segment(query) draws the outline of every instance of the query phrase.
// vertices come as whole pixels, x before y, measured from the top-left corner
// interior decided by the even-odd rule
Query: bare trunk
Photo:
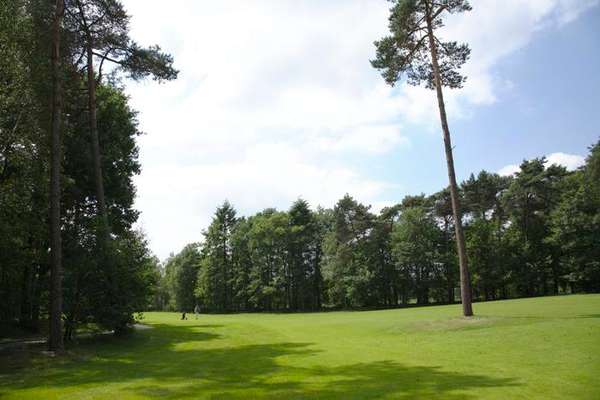
[[[62,251],[60,224],[60,203],[61,189],[60,178],[62,153],[60,131],[62,108],[60,58],[60,29],[64,6],[63,0],[56,0],[56,7],[52,30],[52,66],[53,82],[52,105],[51,150],[51,186],[50,191],[51,263],[50,305],[49,350],[54,351],[62,351],[64,347],[62,332]]]
[[[107,228],[107,217],[101,160],[101,156],[97,124],[96,97],[96,84],[93,60],[93,46],[91,37],[88,36],[87,51],[87,74],[88,96],[89,120],[89,126],[91,138],[93,164],[96,193],[99,213],[103,220],[104,226],[103,228]]]
[[[430,18],[427,22],[435,85],[437,95],[445,148],[450,188],[452,209],[455,222],[455,228],[458,254],[459,258],[461,295],[464,316],[473,316],[472,306],[470,278],[468,270],[468,266],[464,236],[462,225],[462,216],[460,208],[458,190],[456,181],[451,141],[443,97],[442,86],[437,55],[437,51]]]

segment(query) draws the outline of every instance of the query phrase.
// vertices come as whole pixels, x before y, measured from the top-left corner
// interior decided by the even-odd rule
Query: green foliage
[[[179,284],[192,297],[197,297],[204,310],[212,312],[316,310],[322,308],[371,308],[406,306],[412,304],[455,303],[459,288],[459,278],[453,213],[447,188],[431,195],[406,196],[399,204],[385,208],[377,214],[348,195],[339,200],[333,209],[320,208],[313,212],[306,201],[297,200],[287,212],[267,209],[247,218],[238,218],[232,206],[227,202],[217,209],[211,225],[206,232],[199,263],[198,281],[192,291],[193,278],[186,278],[189,284]],[[598,239],[599,187],[596,180],[600,155],[597,145],[592,148],[585,167],[573,173],[554,165],[547,166],[544,158],[524,161],[515,177],[503,177],[483,170],[462,183],[461,192],[465,212],[466,246],[471,265],[472,293],[475,300],[491,300],[525,296],[599,291],[600,273],[595,243]],[[178,289],[171,285],[170,295],[173,300]]]
[[[550,232],[550,216],[559,201],[562,182],[567,173],[564,168],[553,165],[545,168],[545,158],[541,158],[522,162],[520,171],[515,176],[503,198],[510,224],[509,230],[515,231],[513,235],[518,241],[515,247],[518,260],[518,269],[515,273],[517,281],[518,291],[526,295],[544,295],[552,292],[556,293],[561,283],[560,274],[560,266],[557,255],[558,251],[547,239]]]
[[[70,39],[73,53],[83,55],[78,58],[79,62],[86,62],[83,56],[89,46],[94,54],[100,61],[98,82],[102,75],[102,69],[105,62],[113,63],[114,68],[112,74],[123,73],[132,80],[139,80],[151,77],[157,81],[173,80],[177,78],[178,72],[173,66],[173,58],[170,54],[162,52],[160,46],[156,45],[144,48],[130,38],[129,33],[129,21],[130,17],[126,12],[120,0],[75,0],[66,2],[65,28]]]
[[[387,83],[393,86],[405,76],[409,84],[418,85],[424,82],[429,89],[434,88],[434,78],[433,67],[430,52],[430,46],[436,46],[441,79],[443,85],[452,88],[461,88],[466,79],[458,71],[469,58],[470,50],[466,44],[459,44],[453,41],[443,42],[435,36],[434,43],[430,43],[427,33],[429,23],[434,30],[444,26],[441,17],[442,12],[454,13],[467,11],[471,9],[469,2],[462,0],[443,1],[421,0],[389,0],[392,4],[388,26],[391,34],[374,43],[376,47],[376,58],[371,61],[372,66],[381,71],[382,75]]]
[[[36,49],[30,45],[35,39],[36,24],[32,16],[27,14],[24,1],[2,1],[0,7],[0,242],[0,320],[20,320],[21,324],[31,326],[39,317],[40,297],[46,284],[37,277],[47,272],[47,248],[48,244],[46,218],[48,193],[45,189],[48,184],[46,156],[47,142],[42,129],[42,88],[35,85],[39,78],[37,70],[27,67],[40,59]]]
[[[440,265],[440,247],[442,240],[442,232],[431,215],[422,207],[410,207],[403,210],[398,222],[395,226],[392,235],[393,250],[399,273],[408,288],[412,289],[410,294],[417,298],[417,304],[428,304],[430,296],[430,290],[438,278]]]
[[[63,295],[65,337],[70,338],[78,325],[92,323],[96,326],[121,332],[133,321],[136,312],[148,308],[159,278],[157,259],[151,255],[144,237],[132,228],[139,214],[133,207],[135,192],[133,177],[140,172],[136,137],[140,134],[135,112],[129,106],[127,97],[121,88],[112,84],[98,84],[97,103],[98,133],[103,150],[102,165],[105,172],[106,195],[111,229],[110,240],[101,243],[97,236],[103,229],[97,217],[88,125],[88,100],[84,92],[86,78],[78,68],[81,38],[69,29],[74,7],[78,5],[89,11],[101,3],[111,7],[110,19],[125,21],[128,17],[119,10],[119,1],[68,1],[69,8],[64,25],[60,64],[63,81],[63,110],[61,131],[63,154],[62,161],[61,226],[64,274]],[[18,322],[35,330],[48,315],[48,230],[50,104],[52,75],[50,65],[50,25],[53,13],[52,3],[38,0],[0,1],[0,144],[0,294],[3,299],[0,309],[0,320]],[[92,30],[99,47],[117,43],[126,26],[118,27],[99,21]]]
[[[167,309],[174,311],[185,311],[189,312],[193,311],[197,303],[194,293],[196,287],[198,272],[201,260],[200,253],[200,246],[197,244],[188,244],[181,252],[176,255],[169,257],[165,263],[165,278],[168,290],[172,295],[169,300]]]
[[[249,292],[250,296],[249,300],[254,309],[267,310],[284,309],[290,288],[288,284],[290,277],[290,270],[287,258],[287,240],[289,219],[287,214],[272,209],[268,209],[252,218],[252,227],[249,233],[248,247],[250,254],[252,265],[250,272]]]
[[[598,244],[600,240],[600,141],[592,147],[584,168],[571,176],[565,184],[566,188],[560,200],[551,217],[551,235],[550,242],[561,249],[559,259],[563,267],[564,278],[575,290],[600,292],[600,250]]]
[[[211,225],[205,233],[196,289],[195,293],[203,309],[214,312],[265,310],[312,310],[321,308],[322,298],[322,278],[320,274],[322,229],[319,218],[310,209],[307,202],[298,199],[287,213],[268,209],[249,218],[236,218],[234,208],[227,202],[217,209]]]
[[[204,240],[202,250],[202,260],[198,278],[196,294],[205,309],[220,311],[229,311],[230,307],[233,279],[232,275],[233,265],[231,240],[236,221],[236,212],[228,201],[218,208],[211,224],[204,234]]]
[[[369,212],[369,208],[357,202],[347,194],[336,205],[333,211],[333,229],[326,236],[324,246],[325,254],[323,270],[324,277],[328,283],[328,298],[332,305],[339,307],[362,307],[374,304],[373,294],[370,289],[374,275],[371,250],[373,243],[370,236],[374,223],[375,216]]]

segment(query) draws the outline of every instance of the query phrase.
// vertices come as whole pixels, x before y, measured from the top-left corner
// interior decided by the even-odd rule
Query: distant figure
[[[181,320],[185,320],[187,319],[185,310],[182,314]]]
[[[195,318],[198,319],[198,315],[200,314],[200,309],[199,305],[196,304],[196,305],[194,309]]]

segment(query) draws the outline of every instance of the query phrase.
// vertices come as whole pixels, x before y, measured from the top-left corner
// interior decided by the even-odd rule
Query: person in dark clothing
[[[185,320],[187,319],[185,310],[182,314],[181,320]]]

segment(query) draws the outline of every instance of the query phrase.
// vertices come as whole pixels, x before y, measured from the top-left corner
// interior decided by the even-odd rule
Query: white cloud
[[[387,33],[388,2],[367,0],[322,1],[264,0],[201,1],[183,0],[169,7],[158,1],[124,0],[132,18],[132,37],[144,44],[158,43],[173,55],[181,72],[179,80],[159,86],[151,82],[127,84],[133,105],[140,113],[141,128],[148,134],[139,139],[143,174],[137,179],[138,195],[136,206],[142,211],[141,224],[149,235],[154,250],[162,257],[200,238],[200,231],[209,223],[214,207],[226,198],[246,214],[268,206],[286,208],[300,194],[313,204],[330,205],[346,192],[378,207],[396,200],[387,194],[396,186],[356,166],[376,162],[381,155],[411,144],[403,125],[416,124],[438,130],[437,104],[433,91],[404,85],[392,90],[368,64],[374,53],[373,41]],[[527,44],[538,30],[566,23],[597,1],[583,0],[479,0],[472,13],[449,19],[445,34],[469,42],[473,50],[472,59],[464,69],[470,78],[463,91],[446,91],[448,111],[453,118],[466,118],[473,113],[473,106],[495,103],[501,91],[511,89],[510,81],[493,73],[493,66],[504,57]]]
[[[568,154],[560,152],[556,152],[558,153],[553,153],[546,156],[547,160],[546,165],[550,165],[555,164],[559,165],[564,166],[567,170],[572,171],[584,165],[585,161],[585,157],[578,155]]]
[[[515,174],[520,171],[520,169],[519,165],[513,164],[504,167],[499,170],[498,169],[498,174],[502,176],[510,176]]]
[[[552,153],[546,156],[546,167],[554,164],[565,167],[567,170],[572,171],[577,169],[585,164],[585,157],[579,155],[569,154],[561,152],[555,152],[557,153]],[[502,176],[509,176],[514,174],[520,171],[520,166],[515,164],[510,164],[498,170],[498,174]]]

